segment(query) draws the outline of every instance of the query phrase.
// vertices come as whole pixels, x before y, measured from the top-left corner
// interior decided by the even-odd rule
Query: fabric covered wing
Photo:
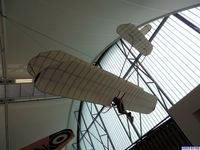
[[[125,109],[145,113],[150,113],[155,107],[156,101],[156,97],[146,92],[141,88],[112,74],[79,59],[73,56],[60,51],[51,51],[47,52],[41,53],[30,61],[28,65],[28,70],[35,80],[35,86],[40,90],[46,93],[54,95],[58,95],[66,97],[83,101],[86,101],[103,105],[110,106],[114,97],[125,94],[123,98]]]
[[[147,26],[142,31],[139,31],[135,25],[128,23],[130,24],[122,24],[117,27],[117,30],[116,30],[119,35],[128,42],[143,55],[146,56],[150,54],[153,48],[152,44],[147,40],[143,33],[141,32],[148,32],[146,31],[151,27]]]
[[[143,90],[142,90],[139,92],[134,91],[130,85],[128,89],[127,87],[126,93],[123,98],[123,103],[126,110],[130,110],[130,111],[132,110],[136,112],[146,113],[147,114],[153,111],[155,108],[157,101],[157,100],[156,96],[153,95],[148,93]]]
[[[149,24],[146,25],[142,28],[139,30],[143,35],[146,35],[152,28],[153,27]]]

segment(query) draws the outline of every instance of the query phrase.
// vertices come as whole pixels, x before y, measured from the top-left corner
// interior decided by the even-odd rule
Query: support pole
[[[6,60],[6,43],[5,39],[6,41],[5,26],[5,18],[2,16],[5,16],[5,7],[4,0],[1,0],[0,5],[0,27],[1,25],[0,31],[1,29],[0,38],[0,51],[1,55],[2,71],[2,79],[4,86],[4,94],[5,98],[4,103],[5,121],[5,136],[6,150],[9,150],[9,137],[8,120],[8,102],[6,98],[6,83],[7,77]]]

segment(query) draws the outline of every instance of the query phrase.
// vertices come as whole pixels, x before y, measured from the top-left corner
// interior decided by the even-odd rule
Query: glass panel
[[[198,43],[200,43],[200,35],[194,30],[186,24],[174,16],[171,15],[156,35],[152,42],[153,46],[153,51],[149,56],[145,57],[142,56],[139,60],[142,64],[142,66],[138,65],[131,67],[131,65],[139,54],[138,51],[125,41],[123,39],[114,44],[100,62],[100,66],[105,70],[123,78],[125,74],[127,75],[125,79],[141,87],[146,91],[150,93],[154,93],[158,98],[158,102],[154,111],[149,114],[140,114],[137,112],[132,112],[134,118],[134,122],[133,126],[128,122],[126,116],[119,114],[115,108],[105,108],[97,119],[97,123],[92,125],[90,131],[96,136],[92,138],[95,143],[101,143],[98,141],[102,140],[104,144],[108,138],[102,134],[104,133],[110,136],[111,140],[108,145],[112,142],[115,148],[120,149],[124,149],[139,138],[139,136],[143,135],[153,128],[168,116],[168,114],[165,109],[169,108],[180,100],[200,83],[200,47]],[[179,14],[198,27],[200,26],[200,7],[184,11]],[[150,23],[152,27],[151,31],[145,35],[149,40],[161,22],[163,18]],[[91,122],[88,111],[83,108],[82,113],[88,118],[88,122]],[[97,105],[98,112],[103,106]],[[159,89],[157,85],[162,88],[163,93]],[[103,128],[104,125],[107,129],[107,133]],[[148,75],[144,69],[145,68],[149,74]],[[98,136],[98,140],[94,138]]]
[[[129,60],[128,62],[126,58],[123,54],[117,45],[114,45],[104,57],[101,61],[100,64],[102,67],[103,65],[103,69],[114,74],[118,76],[123,77],[123,76],[126,72],[130,66]],[[128,53],[127,49],[125,53],[128,54]]]
[[[195,26],[200,27],[200,20],[199,22],[200,16],[199,17],[200,11],[200,7],[196,7],[198,8],[195,8],[181,12],[182,13],[178,13],[181,15],[195,25]]]

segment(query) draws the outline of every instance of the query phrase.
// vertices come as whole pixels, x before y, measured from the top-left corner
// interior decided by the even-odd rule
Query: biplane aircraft
[[[157,97],[145,91],[140,87],[111,73],[110,73],[80,59],[63,51],[56,50],[54,51],[49,51],[40,53],[29,61],[27,68],[28,72],[33,76],[35,86],[41,91],[48,94],[53,95],[61,96],[76,100],[85,101],[106,106],[117,106],[118,112],[126,115],[130,121],[132,117],[130,112],[126,110],[133,111],[147,114],[152,112],[155,108],[157,101]],[[144,34],[148,33],[152,26],[147,25],[139,31],[137,27],[131,24],[123,24],[118,26],[117,33],[143,55],[146,56],[150,54],[153,46],[151,44],[145,37]],[[73,137],[72,132],[69,136]],[[47,140],[41,139],[45,142]],[[21,150],[27,150],[25,148]]]

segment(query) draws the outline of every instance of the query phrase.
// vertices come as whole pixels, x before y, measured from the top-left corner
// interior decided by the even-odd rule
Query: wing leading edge
[[[149,113],[153,111],[156,105],[157,99],[155,96],[150,94],[146,92],[141,88],[112,74],[101,69],[75,57],[64,52],[60,51],[49,51],[47,52],[43,52],[31,59],[28,65],[28,72],[33,76],[36,87],[41,91],[49,94],[62,96],[82,101],[86,101],[107,106],[111,105],[113,98],[119,95],[123,95],[123,101],[125,109],[138,112],[145,113]]]

